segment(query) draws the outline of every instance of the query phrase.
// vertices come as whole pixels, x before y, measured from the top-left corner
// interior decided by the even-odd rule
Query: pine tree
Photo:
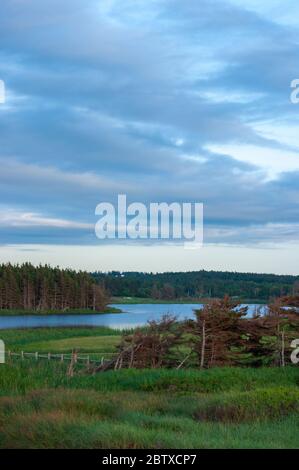
[[[11,309],[45,311],[50,310],[83,309],[88,308],[95,310],[105,310],[108,300],[107,292],[101,280],[99,283],[86,272],[77,272],[70,270],[64,270],[57,268],[52,268],[48,265],[35,267],[28,262],[20,266],[18,265],[4,264],[0,265],[0,309]]]

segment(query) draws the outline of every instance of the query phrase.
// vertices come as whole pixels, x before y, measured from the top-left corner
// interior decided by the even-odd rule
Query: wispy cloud
[[[126,193],[131,200],[150,201],[202,201],[205,206],[207,242],[225,242],[246,245],[250,242],[287,241],[297,238],[299,214],[298,200],[299,142],[296,130],[299,123],[299,108],[289,102],[289,83],[299,72],[297,2],[288,0],[282,6],[278,1],[234,0],[201,1],[161,0],[138,1],[54,0],[2,0],[0,24],[1,57],[0,76],[7,85],[7,103],[0,107],[0,197],[8,212],[0,214],[1,241],[23,242],[72,243],[68,228],[75,229],[77,241],[88,244],[93,240],[86,235],[94,222],[94,207],[103,200],[113,201],[118,193]]]
[[[40,214],[32,213],[23,213],[16,211],[16,212],[9,210],[10,211],[0,212],[0,227],[16,227],[20,228],[25,227],[47,227],[69,229],[87,229],[92,230],[94,226],[91,224],[82,223],[68,220],[45,217]]]

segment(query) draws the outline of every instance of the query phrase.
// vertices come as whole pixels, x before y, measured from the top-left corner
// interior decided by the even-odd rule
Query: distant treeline
[[[107,298],[105,289],[101,284],[97,283],[91,275],[85,272],[77,272],[68,269],[52,268],[48,265],[35,267],[28,263],[22,265],[0,264],[0,309],[6,309],[10,310],[15,309],[41,311],[53,310],[64,311],[70,309],[90,309],[99,311],[105,309],[107,302]]]
[[[135,297],[169,300],[188,298],[220,298],[227,294],[232,298],[245,299],[254,299],[262,301],[267,301],[272,298],[289,295],[293,295],[299,291],[299,277],[288,275],[258,274],[247,273],[227,272],[207,271],[204,270],[195,272],[175,272],[152,274],[154,273],[126,272],[119,272],[113,271],[106,274],[98,272],[92,274],[97,281],[104,282],[106,287],[112,296]]]

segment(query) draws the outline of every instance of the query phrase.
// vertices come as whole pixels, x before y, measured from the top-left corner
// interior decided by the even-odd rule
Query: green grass
[[[53,353],[53,354],[70,353],[75,349],[80,353],[88,353],[91,359],[100,359],[115,352],[117,346],[120,342],[121,336],[119,331],[104,327],[87,327],[83,328],[75,327],[67,328],[42,328],[18,330],[2,330],[1,337],[5,343],[7,351],[18,352],[22,351],[26,352]]]
[[[84,364],[76,364],[74,377],[67,377],[67,364],[54,361],[14,358],[4,365],[0,365],[0,448],[144,448],[148,449],[171,448],[299,448],[299,370],[297,366],[282,368],[216,368],[208,370],[122,370],[91,375]],[[120,338],[120,332],[101,327],[97,328],[40,328],[28,330],[5,330],[0,333],[8,348],[15,351],[67,352],[74,348],[94,354],[113,351]]]
[[[72,338],[98,337],[105,336],[120,336],[120,331],[108,328],[108,327],[87,327],[69,327],[57,328],[53,327],[24,329],[15,329],[1,330],[1,339],[6,343],[6,349],[9,349],[18,351],[22,349],[25,351],[29,348],[32,343],[51,342],[51,341],[64,340]]]
[[[27,359],[23,362],[19,359],[14,359],[10,362],[0,367],[0,394],[12,394],[25,393],[39,388],[44,384],[51,388],[53,387],[66,386],[70,388],[80,388],[106,392],[131,391],[159,394],[175,394],[179,395],[190,394],[218,394],[232,392],[252,392],[263,389],[285,387],[293,388],[297,390],[299,386],[299,372],[297,367],[251,369],[253,368],[216,368],[204,371],[192,370],[173,370],[167,369],[139,370],[133,369],[129,370],[111,371],[94,375],[85,374],[81,366],[78,366],[78,373],[70,380],[66,375],[66,365],[53,361],[36,361]]]
[[[36,352],[34,351],[43,352],[68,353],[75,349],[76,350],[82,352],[99,352],[97,353],[107,352],[111,353],[116,351],[116,347],[120,342],[121,336],[111,336],[113,335],[104,336],[90,336],[48,341],[34,342],[26,346],[26,351],[31,352]]]
[[[59,389],[38,391],[19,398],[0,399],[0,421],[5,420],[6,426],[0,433],[0,446],[14,448],[20,447],[25,448],[154,448],[252,448],[291,448],[298,447],[298,416],[288,416],[283,420],[272,422],[266,420],[251,424],[246,423],[226,425],[222,423],[208,422],[199,423],[194,418],[194,411],[202,398],[196,397],[186,400],[186,397],[179,397],[130,393],[125,392],[113,393],[86,392],[82,390],[70,390]],[[172,405],[172,400],[176,400],[176,414]]]
[[[126,370],[89,376],[82,373],[72,378],[67,378],[63,364],[42,362],[27,361],[13,361],[13,365],[4,365],[0,370],[0,448],[155,448],[299,448],[298,368],[252,370],[248,369],[215,369],[207,371],[167,371],[163,370],[147,371]],[[160,390],[161,379],[167,379],[169,385],[167,390]],[[170,387],[172,381],[184,384],[180,389]]]
[[[214,397],[203,400],[195,414],[199,421],[226,422],[236,423],[247,422],[255,422],[264,421],[268,419],[278,419],[293,414],[299,415],[299,388],[280,387],[265,388],[242,392],[232,392],[215,395]]]

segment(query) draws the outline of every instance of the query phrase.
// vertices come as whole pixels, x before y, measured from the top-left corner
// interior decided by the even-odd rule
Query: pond
[[[0,329],[19,328],[80,326],[104,326],[116,329],[123,329],[132,328],[145,325],[150,320],[158,320],[165,314],[175,315],[180,320],[193,317],[193,310],[202,306],[202,304],[136,304],[132,305],[114,304],[111,306],[121,309],[124,313],[112,314],[104,314],[76,315],[68,314],[51,315],[47,316],[43,315],[9,316],[0,316]],[[252,315],[261,307],[262,311],[266,309],[266,305],[250,304],[248,307],[248,315]]]

